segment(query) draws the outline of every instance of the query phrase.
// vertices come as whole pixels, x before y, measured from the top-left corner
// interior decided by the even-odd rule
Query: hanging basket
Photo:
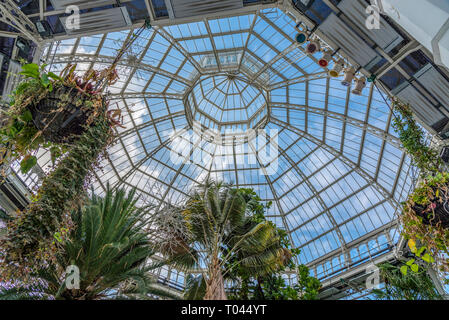
[[[417,215],[422,218],[423,224],[427,225],[436,226],[439,224],[445,229],[449,229],[449,194],[443,189],[447,189],[449,185],[446,183],[438,186],[432,186],[431,189],[433,195],[439,195],[429,199],[431,204],[424,205],[420,205],[415,203],[412,208]]]
[[[58,86],[43,99],[36,104],[29,106],[29,108],[33,118],[33,122],[37,129],[42,131],[42,134],[45,140],[55,143],[72,142],[74,138],[82,134],[86,129],[86,124],[89,117],[90,111],[86,105],[91,103],[90,97],[74,88],[66,86]]]
[[[441,227],[445,229],[449,229],[449,204],[447,200],[442,203],[433,203],[434,207],[432,211],[432,205],[425,207],[416,204],[413,208],[415,212],[418,216],[422,218],[423,224],[427,225],[436,226],[441,223]]]

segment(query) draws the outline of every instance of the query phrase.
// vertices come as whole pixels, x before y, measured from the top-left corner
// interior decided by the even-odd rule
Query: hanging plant
[[[449,260],[447,255],[449,254],[449,188],[449,173],[438,173],[434,176],[429,176],[425,178],[409,197],[404,206],[401,217],[405,237],[414,241],[418,240],[434,257],[441,272],[449,272]]]
[[[7,279],[19,277],[24,278],[33,270],[43,267],[56,256],[56,252],[65,235],[73,229],[73,224],[70,218],[71,212],[85,198],[85,188],[91,172],[98,165],[99,157],[114,138],[112,127],[118,124],[119,110],[108,110],[108,102],[104,94],[95,90],[101,85],[103,89],[117,80],[117,74],[112,67],[101,72],[90,70],[80,77],[75,74],[75,66],[68,66],[59,77],[53,74],[45,75],[42,67],[37,69],[35,65],[26,65],[21,73],[29,78],[15,91],[10,109],[8,111],[9,121],[1,132],[11,132],[19,124],[17,132],[4,136],[6,154],[3,161],[23,156],[21,167],[24,173],[36,163],[35,152],[41,147],[49,147],[54,160],[59,159],[57,166],[49,175],[45,176],[36,195],[26,209],[17,213],[16,217],[8,222],[6,236],[0,242],[1,247],[0,258],[0,271],[2,278]],[[25,134],[24,128],[30,132]]]
[[[445,255],[449,253],[448,249],[449,241],[449,173],[439,171],[443,163],[437,152],[425,143],[425,137],[424,130],[415,122],[410,106],[403,103],[395,97],[392,101],[394,114],[393,127],[398,134],[403,146],[411,158],[413,163],[420,171],[421,182],[404,204],[402,214],[400,218],[404,229],[403,234],[406,239],[420,242],[428,253],[434,256],[437,264],[442,272],[449,272],[449,260]]]
[[[20,74],[26,78],[13,93],[10,107],[4,114],[6,125],[0,129],[0,163],[9,162],[21,158],[20,166],[22,173],[27,173],[37,162],[36,154],[38,149],[42,147],[50,151],[53,163],[65,153],[76,138],[83,134],[102,110],[106,102],[101,90],[96,90],[102,79],[108,78],[109,84],[114,84],[118,77],[115,71],[108,75],[108,69],[99,72],[91,69],[81,77],[74,72],[76,65],[68,65],[59,76],[51,72],[45,73],[45,65],[40,67],[35,64],[28,64],[23,66]],[[115,118],[110,121],[117,122]]]
[[[81,76],[75,73],[76,65],[68,65],[59,76],[52,73],[44,73],[45,66],[39,67],[33,64],[24,66],[22,73],[26,78],[15,91],[10,108],[7,113],[7,124],[2,130],[0,143],[5,145],[0,163],[23,157],[21,164],[22,172],[27,172],[38,160],[34,157],[39,147],[49,147],[53,160],[58,160],[56,168],[45,177],[32,203],[7,224],[7,234],[0,242],[0,278],[7,279],[20,277],[24,279],[34,270],[47,266],[56,259],[56,251],[60,249],[65,236],[73,230],[73,223],[70,218],[72,210],[84,200],[93,169],[99,165],[100,156],[104,153],[107,146],[114,140],[112,127],[121,125],[121,110],[108,110],[108,100],[105,94],[107,88],[119,79],[115,68],[123,55],[146,28],[152,27],[146,22],[139,30],[126,39],[111,65],[106,69],[99,71],[90,69]]]
[[[414,164],[420,171],[423,176],[424,176],[432,172],[438,172],[442,162],[437,152],[426,144],[424,130],[418,125],[413,117],[413,113],[409,105],[405,104],[395,97],[392,101],[394,117],[393,118],[393,127],[398,134],[400,140],[403,146],[411,158]]]

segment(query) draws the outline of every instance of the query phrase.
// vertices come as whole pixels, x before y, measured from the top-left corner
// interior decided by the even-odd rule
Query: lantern
[[[362,76],[360,77],[355,79],[355,87],[352,93],[356,95],[361,95],[363,90],[366,86],[366,77]]]
[[[329,75],[332,77],[339,77],[339,76],[342,72],[345,66],[345,62],[344,59],[340,58],[339,60],[335,62],[333,69],[329,71]]]
[[[344,86],[349,86],[351,85],[353,80],[355,76],[355,69],[352,67],[350,67],[345,69],[345,73],[343,81],[340,83]]]

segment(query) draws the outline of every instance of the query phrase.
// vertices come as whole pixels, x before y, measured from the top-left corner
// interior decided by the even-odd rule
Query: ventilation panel
[[[374,59],[378,57],[377,53],[367,44],[348,26],[338,17],[334,14],[332,14],[319,26],[319,30],[325,34],[336,46],[340,48],[355,61],[361,66],[366,68]]]
[[[172,19],[177,18],[184,18],[198,16],[203,16],[223,11],[234,10],[243,8],[243,0],[166,0],[166,5],[168,9],[170,18]]]
[[[21,65],[20,63],[12,60],[10,60],[9,63],[8,72],[3,90],[2,100],[8,102],[10,101],[10,97],[9,97],[15,89],[23,77],[19,74],[22,70]]]
[[[59,17],[68,35],[84,35],[90,33],[101,32],[101,30],[112,30],[123,27],[131,25],[131,20],[127,11],[126,7],[118,7],[104,10],[80,14],[80,29],[70,29],[66,27],[66,22],[69,17]]]
[[[382,17],[380,17],[380,28],[371,30],[365,27],[365,24],[367,15],[365,11],[367,7],[367,3],[365,1],[357,0],[343,0],[338,6],[349,19],[355,24],[361,27],[366,34],[380,47],[387,52],[391,51],[394,48],[400,43],[401,43],[403,39],[401,35],[397,33],[395,29]]]
[[[415,77],[420,83],[423,86],[430,92],[435,99],[440,103],[449,111],[449,83],[430,63],[421,69]]]
[[[392,95],[397,95],[400,99],[406,103],[410,104],[413,110],[420,119],[426,124],[436,130],[440,127],[442,122],[446,117],[419,91],[413,86],[407,82],[392,91]]]
[[[95,2],[95,6],[98,7],[104,6],[117,3],[115,2],[117,1],[105,0],[98,0],[94,1],[90,0],[51,0],[52,7],[56,10],[65,10],[68,6],[73,5],[80,7],[91,6],[93,2]]]

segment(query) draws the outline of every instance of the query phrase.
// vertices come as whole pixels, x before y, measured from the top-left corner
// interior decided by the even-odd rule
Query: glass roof
[[[246,81],[244,77],[232,74],[201,77],[188,96],[186,101],[188,105],[186,111],[190,113],[193,120],[201,123],[204,127],[218,131],[223,132],[227,130],[232,131],[236,129],[246,130],[251,128],[255,128],[257,124],[267,116],[267,103],[266,98],[262,90],[255,87]]]
[[[200,182],[207,178],[231,182],[240,187],[253,187],[262,199],[274,202],[268,213],[269,219],[288,231],[293,245],[301,249],[300,262],[309,264],[317,276],[333,273],[388,248],[398,239],[396,219],[398,203],[403,200],[413,183],[409,160],[400,148],[400,143],[391,126],[392,113],[381,92],[370,83],[361,96],[353,95],[350,88],[341,85],[341,79],[327,77],[327,70],[318,65],[319,53],[309,57],[295,41],[295,20],[279,9],[265,9],[242,15],[167,26],[155,26],[143,34],[126,53],[118,67],[120,81],[110,88],[111,101],[121,109],[125,128],[117,128],[117,138],[96,176],[95,188],[100,193],[108,182],[114,186],[137,187],[144,201],[159,204],[179,202]],[[62,70],[67,63],[78,63],[78,69],[100,68],[111,63],[120,47],[133,30],[128,30],[66,40],[51,44],[43,54],[53,71]],[[266,133],[264,141],[249,137],[234,142],[204,138],[200,128],[218,131],[219,138],[226,130],[243,131],[258,129]],[[42,151],[39,163],[45,171],[50,164],[48,155]],[[263,152],[268,144],[276,146],[276,151],[267,155]]]

